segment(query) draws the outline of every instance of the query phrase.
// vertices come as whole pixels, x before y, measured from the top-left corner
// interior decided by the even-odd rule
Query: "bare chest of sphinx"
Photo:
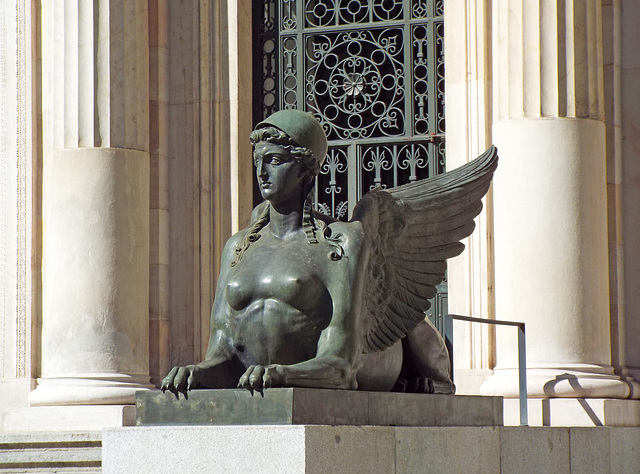
[[[327,327],[331,320],[333,308],[332,300],[325,282],[325,276],[331,263],[324,244],[310,244],[302,234],[280,240],[270,235],[264,235],[249,248],[231,274],[225,289],[225,297],[231,309],[229,327],[234,346],[245,364],[269,364],[273,363],[288,364],[311,358],[315,355],[321,331]]]

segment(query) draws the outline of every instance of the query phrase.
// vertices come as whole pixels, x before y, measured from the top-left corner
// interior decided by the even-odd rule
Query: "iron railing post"
[[[519,392],[520,416],[520,426],[528,426],[527,397],[527,388],[526,365],[526,347],[525,326],[522,322],[518,327],[518,348]]]
[[[519,395],[520,421],[520,426],[528,426],[527,395],[526,362],[526,347],[525,324],[521,322],[498,320],[480,318],[451,314],[445,316],[445,329],[444,333],[445,343],[449,352],[451,363],[452,379],[453,377],[453,320],[467,321],[493,325],[514,326],[518,328],[518,361]]]

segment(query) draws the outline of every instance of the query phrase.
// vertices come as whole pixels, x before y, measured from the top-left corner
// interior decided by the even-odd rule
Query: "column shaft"
[[[603,80],[601,1],[555,0],[501,0],[494,14],[494,68],[495,89],[493,138],[502,160],[494,181],[495,231],[496,313],[499,319],[523,321],[527,324],[529,396],[602,397],[626,398],[640,395],[636,381],[619,378],[611,365],[607,219],[607,183]],[[496,370],[492,378],[482,386],[484,392],[515,396],[517,388],[515,335],[502,334],[498,338]]]
[[[105,0],[53,0],[43,11],[44,90],[43,95],[44,172],[43,183],[43,293],[42,372],[37,389],[30,394],[30,405],[133,404],[135,390],[149,387],[149,51],[147,3],[143,1]]]

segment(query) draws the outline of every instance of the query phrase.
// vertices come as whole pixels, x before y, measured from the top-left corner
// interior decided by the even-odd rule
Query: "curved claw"
[[[179,400],[179,395],[181,392],[188,401],[188,391],[196,387],[198,383],[196,371],[197,371],[197,366],[187,366],[185,367],[174,367],[163,380],[160,389],[164,393],[168,390],[174,394],[177,400]]]
[[[179,393],[177,389],[173,385],[169,387],[169,389],[175,396],[177,401],[178,399],[179,401]]]
[[[266,369],[265,372],[263,376],[263,380],[262,381],[264,389],[270,388],[272,385],[272,373],[273,369]]]
[[[259,366],[251,365],[239,379],[238,388],[245,388],[250,392],[253,397],[254,394],[254,389],[258,388],[254,386],[252,376],[255,370]]]
[[[178,397],[177,392],[175,385],[175,377],[179,370],[179,367],[173,367],[171,370],[163,380],[160,388],[163,393],[165,393],[167,389],[173,393]]]
[[[186,399],[188,398],[187,393],[187,379],[190,374],[190,370],[186,367],[180,367],[175,377],[173,384],[176,390],[175,394],[178,399],[178,393],[183,393]]]
[[[197,367],[194,367],[191,371],[189,376],[187,380],[187,391],[189,391],[196,388],[197,384],[196,375]]]
[[[256,365],[249,378],[249,385],[256,391],[261,394],[262,397],[264,397],[263,392],[263,378],[265,371],[265,367],[260,365]]]
[[[246,379],[243,375],[240,380],[238,384],[237,383],[237,388],[243,388],[249,391],[251,393],[252,397],[254,393],[252,388],[246,384]]]

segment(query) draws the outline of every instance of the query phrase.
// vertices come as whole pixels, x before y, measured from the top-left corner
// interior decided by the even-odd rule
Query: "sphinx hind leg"
[[[444,340],[437,330],[428,320],[423,320],[402,340],[403,352],[403,364],[399,378],[393,390],[398,391],[424,393],[455,393],[455,386],[451,379],[451,368],[449,354],[446,348]]]
[[[391,347],[383,351],[366,354],[362,354],[360,362],[362,362],[357,374],[358,390],[371,391],[390,391],[394,386],[402,367],[403,352],[402,343],[399,341]]]

